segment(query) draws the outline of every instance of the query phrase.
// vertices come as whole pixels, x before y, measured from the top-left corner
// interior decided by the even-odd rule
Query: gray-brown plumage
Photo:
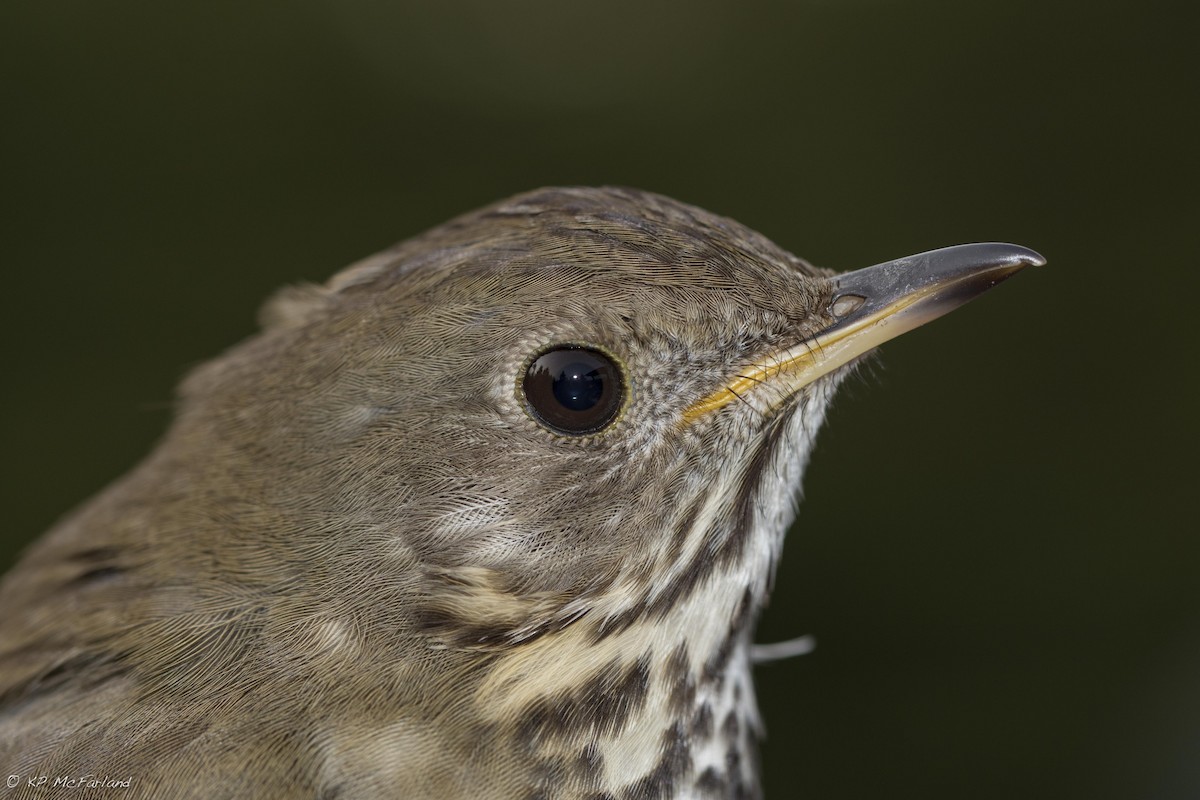
[[[840,282],[730,220],[654,195],[623,189],[549,189],[522,195],[458,219],[349,268],[323,286],[286,291],[265,308],[263,332],[193,372],[182,385],[175,424],[144,463],[47,533],[0,585],[0,773],[24,776],[8,798],[82,796],[64,786],[29,786],[26,776],[92,776],[130,782],[86,796],[133,798],[599,798],[750,797],[758,795],[755,741],[762,731],[753,697],[748,646],[793,510],[792,498],[829,396],[856,356],[877,342],[852,330],[906,329],[983,289],[978,263],[967,281],[946,279],[901,310],[888,298],[916,298],[918,282],[889,292],[884,316],[872,316],[872,283]],[[532,393],[529,368],[541,353],[578,346],[613,365],[614,417],[580,434],[545,420]],[[1011,247],[987,260],[992,283],[1037,258]]]

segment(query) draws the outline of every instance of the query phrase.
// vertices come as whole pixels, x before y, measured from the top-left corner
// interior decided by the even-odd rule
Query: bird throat
[[[581,623],[512,651],[498,661],[482,687],[480,707],[509,719],[516,749],[526,754],[548,797],[689,797],[698,792],[741,797],[757,796],[757,746],[761,725],[753,693],[749,654],[754,608],[748,589],[720,614],[729,621],[718,633],[712,624],[714,596],[700,592],[658,621],[638,623],[599,639],[596,627]]]
[[[627,601],[620,611],[600,604],[571,625],[501,653],[481,685],[476,705],[515,733],[513,745],[536,766],[546,797],[759,797],[757,743],[763,732],[752,683],[750,648],[757,615],[765,601],[785,533],[794,515],[796,490],[833,382],[780,416],[768,431],[752,439],[741,468],[719,476],[679,510],[687,522],[686,540],[672,565],[657,570],[657,586],[630,603],[634,590],[609,592]]]

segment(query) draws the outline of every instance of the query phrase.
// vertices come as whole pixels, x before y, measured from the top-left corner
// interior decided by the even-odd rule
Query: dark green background
[[[813,0],[793,3],[467,2],[411,5],[371,0],[137,3],[66,0],[5,5],[1,36],[4,265],[3,563],[58,517],[136,462],[167,423],[173,385],[186,369],[253,332],[256,305],[281,283],[323,279],[345,264],[475,206],[542,184],[625,184],[656,190],[739,219],[816,263],[846,269],[957,242],[1001,239],[1036,247],[1051,260],[945,319],[887,345],[879,367],[845,389],[822,436],[761,639],[815,633],[816,654],[760,669],[760,700],[771,731],[763,759],[772,798],[1191,798],[1200,796],[1200,553],[1195,516],[1197,233],[1197,42],[1188,4]]]

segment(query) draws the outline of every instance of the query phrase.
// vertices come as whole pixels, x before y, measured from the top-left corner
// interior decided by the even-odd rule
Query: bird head
[[[767,595],[814,438],[838,383],[872,347],[961,303],[1041,257],[1013,245],[976,245],[942,250],[841,275],[811,266],[738,223],[653,194],[624,189],[547,189],[524,194],[453,221],[344,270],[325,285],[288,289],[266,306],[262,333],[193,372],[182,387],[177,421],[154,456],[49,542],[61,550],[73,538],[100,537],[121,562],[100,591],[122,592],[129,623],[111,637],[144,682],[211,707],[213,695],[260,696],[266,722],[312,707],[325,708],[315,757],[344,784],[384,773],[435,791],[410,754],[438,752],[508,788],[532,782],[554,797],[604,791],[650,797],[687,785],[752,786],[754,740],[759,730],[747,653],[755,619]]]

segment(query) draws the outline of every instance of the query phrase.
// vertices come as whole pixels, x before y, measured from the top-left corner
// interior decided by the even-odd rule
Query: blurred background
[[[844,389],[820,441],[760,640],[815,634],[816,653],[759,669],[769,798],[1200,798],[1200,544],[1192,497],[1198,475],[1195,336],[1198,156],[1196,27],[1185,4],[811,0],[785,3],[509,2],[386,3],[381,0],[216,1],[9,3],[0,39],[5,287],[1,565],[67,511],[137,462],[168,423],[173,386],[186,370],[255,331],[256,306],[280,284],[325,278],[346,264],[464,211],[543,184],[626,184],[657,191],[738,219],[815,263],[846,270],[948,244],[1001,239],[1035,247],[1050,260],[943,320],[886,345],[879,366]]]

